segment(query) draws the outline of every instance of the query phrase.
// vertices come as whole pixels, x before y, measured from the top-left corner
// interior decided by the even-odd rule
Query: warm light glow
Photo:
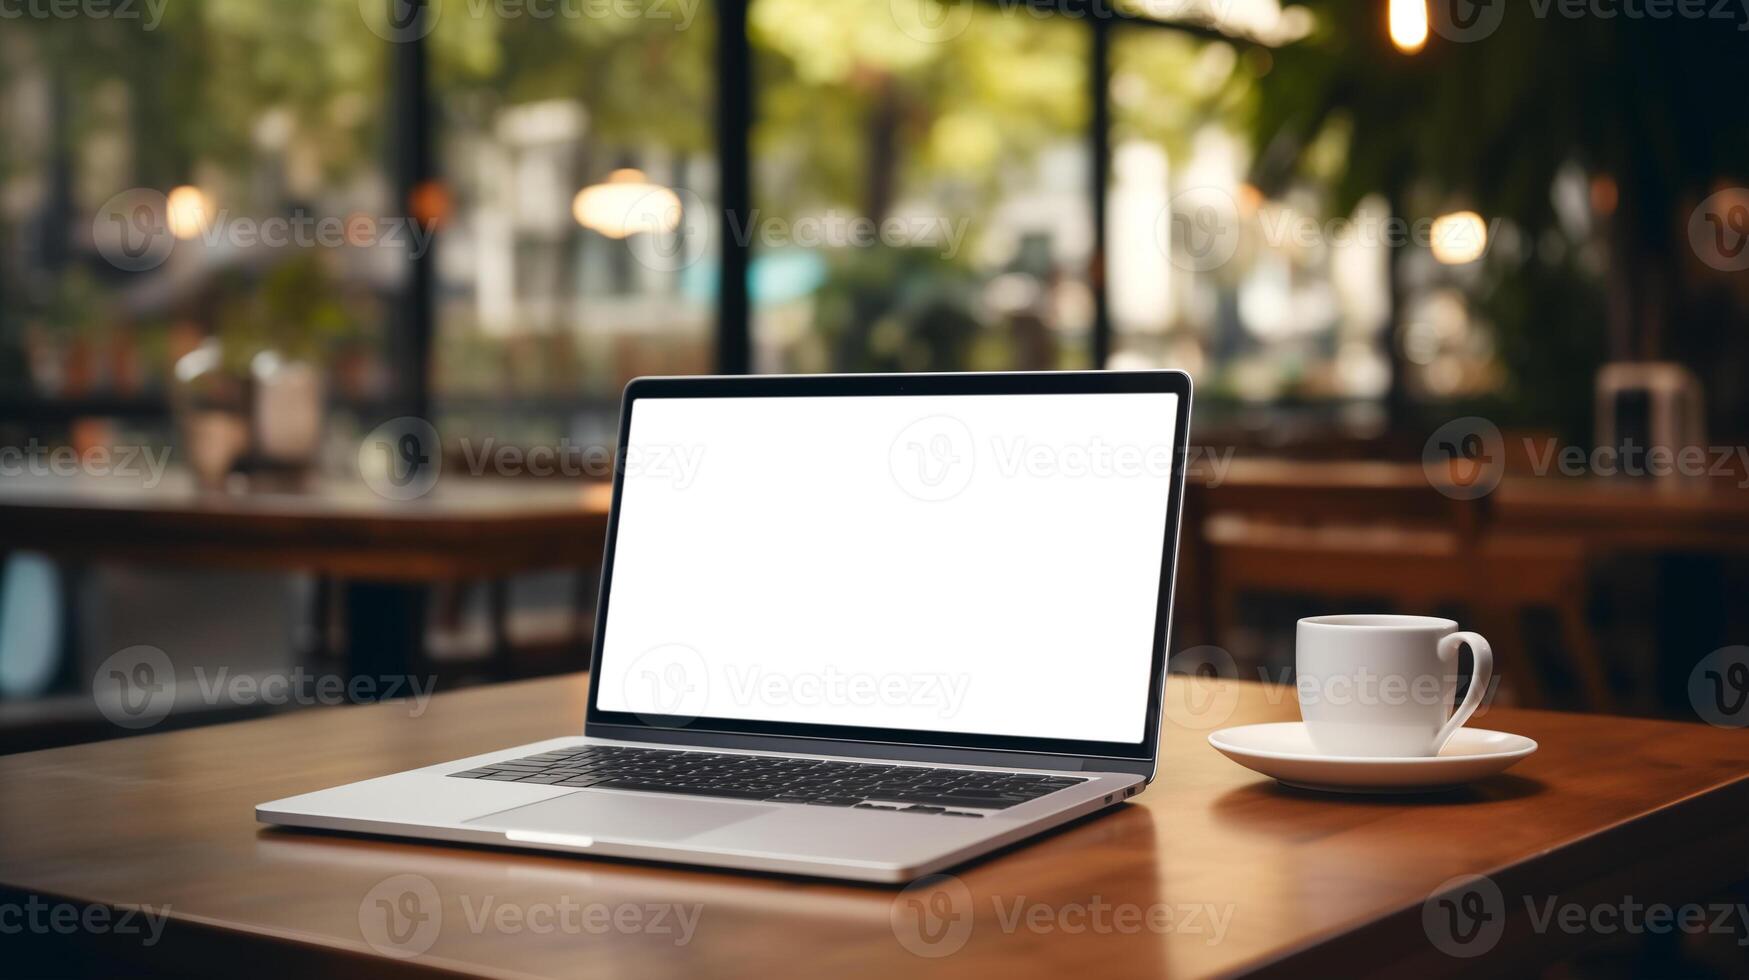
[[[205,194],[199,189],[191,185],[183,185],[170,190],[166,200],[166,219],[169,230],[178,240],[189,240],[201,234],[210,221],[211,208]]]
[[[1593,210],[1599,215],[1606,217],[1614,214],[1619,202],[1619,187],[1613,177],[1607,174],[1598,174],[1592,178],[1589,187],[1589,194]]]
[[[1248,182],[1238,185],[1236,196],[1236,203],[1241,213],[1245,215],[1254,215],[1264,203],[1264,196],[1260,189]]]
[[[424,228],[434,228],[444,223],[450,215],[451,201],[447,187],[440,181],[431,179],[418,182],[408,193],[408,206],[410,215]]]
[[[1392,44],[1405,53],[1412,54],[1420,51],[1427,41],[1429,30],[1428,12],[1425,0],[1388,0],[1388,28]]]
[[[1431,227],[1430,247],[1436,260],[1446,265],[1460,265],[1477,260],[1484,254],[1488,241],[1487,227],[1481,216],[1471,210],[1442,215],[1435,219]]]
[[[670,232],[680,224],[682,208],[680,199],[672,190],[649,181],[645,174],[635,169],[622,169],[611,172],[605,182],[584,188],[573,198],[572,211],[578,223],[611,238],[620,239],[642,232]]]

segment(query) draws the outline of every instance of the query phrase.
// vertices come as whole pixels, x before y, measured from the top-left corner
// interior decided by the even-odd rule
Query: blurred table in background
[[[1533,653],[1520,630],[1525,609],[1546,607],[1556,616],[1567,661],[1586,707],[1607,710],[1614,703],[1607,666],[1595,645],[1587,611],[1587,575],[1598,558],[1629,552],[1655,561],[1660,624],[1659,649],[1698,656],[1722,610],[1689,583],[1718,580],[1719,556],[1749,554],[1749,491],[1737,486],[1738,475],[1714,480],[1541,476],[1509,472],[1487,493],[1442,492],[1420,463],[1249,458],[1233,460],[1224,468],[1199,463],[1190,474],[1183,547],[1188,574],[1181,578],[1179,647],[1228,641],[1226,635],[1238,621],[1236,594],[1247,591],[1313,596],[1333,602],[1383,598],[1403,612],[1431,612],[1449,605],[1465,606],[1477,617],[1476,628],[1513,653]],[[1520,672],[1518,693],[1533,704],[1545,700],[1535,672]],[[1642,663],[1634,669],[1650,675],[1654,667]]]
[[[1678,551],[1749,554],[1749,489],[1739,488],[1733,480],[1669,483],[1648,479],[1592,477],[1580,478],[1507,476],[1490,497],[1490,520],[1501,530],[1527,529],[1545,533],[1563,532],[1582,535],[1595,549],[1617,551]]]
[[[1492,528],[1580,533],[1597,547],[1618,550],[1687,550],[1749,553],[1749,489],[1737,486],[1737,476],[1715,480],[1666,480],[1619,477],[1563,477],[1507,473],[1493,491],[1479,498]],[[1296,494],[1356,492],[1384,488],[1418,491],[1433,490],[1425,468],[1417,463],[1357,461],[1321,462],[1288,459],[1252,458],[1232,460],[1223,473],[1205,465],[1194,467],[1188,482],[1218,498],[1223,487],[1247,491],[1277,490],[1291,498]]]
[[[0,483],[0,548],[45,553],[73,571],[90,562],[305,572],[335,583],[344,597],[345,647],[354,674],[403,674],[424,659],[426,587],[434,583],[487,581],[499,673],[506,673],[505,577],[528,572],[599,567],[611,490],[603,484],[532,480],[450,479],[415,501],[389,501],[354,481],[318,481],[300,491],[203,492],[185,472],[173,470],[154,486],[116,478],[11,477]],[[1206,517],[1243,501],[1247,507],[1351,527],[1420,519],[1423,527],[1372,549],[1354,547],[1361,538],[1340,530],[1289,560],[1269,554],[1249,567],[1272,569],[1272,577],[1299,570],[1324,591],[1341,583],[1330,555],[1343,555],[1371,579],[1413,592],[1425,576],[1394,574],[1390,562],[1407,562],[1446,579],[1481,578],[1471,597],[1548,601],[1563,618],[1563,633],[1584,634],[1582,597],[1573,595],[1589,560],[1609,552],[1749,554],[1749,494],[1730,481],[1677,482],[1620,478],[1567,478],[1508,474],[1492,492],[1470,502],[1438,494],[1420,463],[1250,459],[1192,473],[1187,503],[1176,647],[1215,641],[1222,577],[1208,574],[1213,564]],[[1576,666],[1594,708],[1607,705],[1595,656],[1581,649]],[[1456,568],[1443,537],[1494,559],[1479,573]],[[1295,539],[1271,529],[1259,537],[1266,549],[1293,551]],[[1677,588],[1667,590],[1671,603],[1706,603]],[[1686,650],[1689,644],[1661,636],[1662,648]],[[1414,599],[1405,608],[1430,608]]]
[[[199,488],[187,472],[172,469],[157,482],[95,477],[10,477],[0,484],[0,549],[44,553],[72,569],[91,562],[303,572],[340,584],[344,595],[347,655],[353,675],[404,674],[424,659],[424,585],[475,580],[490,581],[495,652],[506,656],[504,578],[515,574],[558,569],[594,569],[601,559],[611,492],[607,484],[458,479],[440,481],[429,494],[409,501],[388,500],[358,481],[316,480],[297,490],[214,491]]]

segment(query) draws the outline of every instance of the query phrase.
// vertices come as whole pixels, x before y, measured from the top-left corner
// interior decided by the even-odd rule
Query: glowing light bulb
[[[1480,215],[1472,211],[1462,211],[1440,216],[1433,221],[1430,231],[1430,247],[1435,260],[1448,265],[1461,265],[1477,260],[1485,253],[1488,242],[1488,233],[1486,224]]]
[[[604,182],[583,188],[572,201],[572,213],[579,224],[614,239],[622,239],[641,232],[670,232],[679,225],[682,215],[682,205],[678,196],[669,188],[650,182],[644,173],[635,169],[614,170]]]
[[[1388,0],[1388,29],[1391,41],[1401,51],[1408,54],[1415,54],[1423,48],[1428,38],[1429,24],[1426,0]]]
[[[202,233],[209,223],[211,209],[206,195],[197,187],[190,185],[181,185],[171,190],[166,199],[166,220],[168,228],[179,241],[191,239]]]

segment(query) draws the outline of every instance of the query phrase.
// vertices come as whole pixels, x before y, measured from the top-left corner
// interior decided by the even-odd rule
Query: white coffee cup
[[[1492,651],[1486,640],[1474,632],[1461,631],[1453,620],[1421,616],[1368,614],[1319,616],[1298,620],[1296,640],[1296,667],[1302,716],[1314,748],[1328,755],[1382,757],[1436,757],[1450,736],[1473,715],[1492,677]],[[1464,703],[1447,714],[1455,694],[1460,644],[1469,644],[1474,663]]]

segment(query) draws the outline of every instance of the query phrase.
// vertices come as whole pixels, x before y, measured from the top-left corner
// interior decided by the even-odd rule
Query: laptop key
[[[976,807],[987,809],[1004,809],[1030,801],[1014,799],[974,797],[951,795],[935,797],[935,802],[951,806]]]
[[[977,789],[962,787],[956,787],[951,790],[952,794],[957,796],[1002,799],[1018,798],[1021,794],[1012,792],[984,789]]]
[[[595,784],[595,788],[616,789],[684,795],[705,796],[720,798],[754,800],[763,800],[768,796],[768,792],[716,789],[697,789],[668,785],[634,783],[616,780],[609,780]]]

